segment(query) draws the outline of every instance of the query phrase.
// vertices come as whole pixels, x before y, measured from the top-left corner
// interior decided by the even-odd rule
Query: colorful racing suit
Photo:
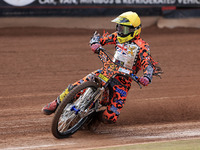
[[[155,63],[151,57],[148,43],[147,43],[140,38],[140,36],[135,37],[134,39],[128,42],[120,44],[117,40],[117,34],[116,32],[109,35],[110,34],[105,34],[99,39],[99,43],[103,46],[109,44],[114,44],[116,49],[113,61],[122,65],[126,67],[131,68],[135,71],[135,75],[142,67],[144,72],[144,76],[148,78],[151,83],[154,68],[155,70],[153,62],[154,63]],[[112,84],[109,87],[109,91],[108,89],[109,96],[104,96],[106,97],[102,100],[102,104],[107,105],[107,109],[103,112],[103,122],[106,123],[115,123],[120,114],[120,112],[124,105],[127,97],[128,92],[131,86],[131,82],[132,80],[131,78],[127,78],[123,76],[116,76],[113,80]],[[94,76],[98,76],[101,72],[103,70],[99,69],[91,73],[82,79],[76,82],[66,89],[57,99],[58,102],[62,101],[63,99],[68,93],[72,88],[82,83],[87,81],[94,80]]]

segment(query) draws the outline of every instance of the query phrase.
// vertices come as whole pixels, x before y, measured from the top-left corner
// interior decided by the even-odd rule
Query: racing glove
[[[98,50],[97,50],[100,46],[101,48],[101,44],[97,43],[96,44],[92,44],[91,47],[91,49],[94,53],[98,53]]]
[[[149,82],[149,79],[146,77],[141,77],[139,80],[140,83],[144,86],[148,86]]]

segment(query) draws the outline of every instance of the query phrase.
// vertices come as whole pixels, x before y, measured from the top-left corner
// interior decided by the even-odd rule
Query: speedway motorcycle
[[[100,103],[104,92],[108,86],[112,81],[113,78],[117,75],[131,77],[133,81],[135,81],[140,87],[141,89],[141,86],[139,82],[139,78],[134,74],[134,70],[129,69],[118,64],[112,61],[112,60],[106,52],[106,50],[101,47],[98,50],[98,56],[102,62],[103,64],[103,71],[96,77],[94,81],[88,81],[81,84],[72,89],[68,94],[63,100],[57,109],[54,117],[52,123],[51,131],[54,136],[55,137],[59,139],[64,138],[66,138],[72,135],[77,131],[90,119],[94,116],[93,114],[99,111],[103,107]]]

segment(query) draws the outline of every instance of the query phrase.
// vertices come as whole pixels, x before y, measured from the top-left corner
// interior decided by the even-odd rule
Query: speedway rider
[[[136,74],[142,67],[143,71],[143,76],[139,80],[142,85],[145,86],[152,82],[152,76],[156,74],[157,68],[150,54],[149,44],[142,40],[140,36],[141,30],[141,22],[139,17],[137,13],[130,11],[123,13],[113,20],[112,22],[116,23],[116,32],[110,34],[105,34],[102,36],[96,33],[90,41],[91,49],[94,53],[98,53],[98,48],[105,45],[110,44],[114,44],[115,46],[114,62],[118,63],[126,67],[134,70]],[[102,111],[98,116],[100,121],[104,123],[115,123],[120,115],[120,112],[124,105],[126,100],[127,94],[131,86],[132,79],[127,77],[121,76],[116,76],[115,79],[110,86],[108,91],[104,93],[104,99],[101,104],[107,106],[106,110]],[[101,69],[100,69],[88,75],[79,81],[69,85],[57,99],[50,103],[45,106],[42,110],[44,114],[49,115],[55,112],[59,104],[69,92],[73,88],[78,85],[89,80],[93,80],[95,75],[96,76],[101,73]]]

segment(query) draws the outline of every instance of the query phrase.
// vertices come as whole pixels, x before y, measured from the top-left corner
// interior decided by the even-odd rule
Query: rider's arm
[[[141,48],[139,53],[140,61],[141,59],[141,64],[143,69],[144,75],[144,77],[147,77],[151,83],[153,71],[153,66],[150,60],[150,51],[149,46],[146,42]]]
[[[102,46],[110,44],[116,44],[117,37],[117,33],[115,32],[111,34],[107,34],[109,33],[103,35],[100,39],[100,43]]]

